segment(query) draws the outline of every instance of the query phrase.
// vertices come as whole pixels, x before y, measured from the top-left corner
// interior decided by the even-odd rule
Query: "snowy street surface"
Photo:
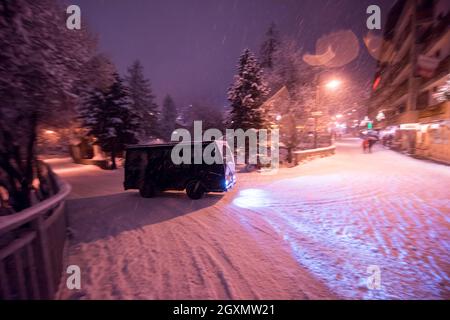
[[[72,236],[65,265],[78,265],[81,269],[81,291],[64,289],[65,277],[58,295],[60,299],[319,299],[334,298],[357,299],[423,299],[427,298],[450,299],[450,167],[414,159],[377,146],[372,154],[362,154],[359,139],[345,139],[337,144],[337,154],[331,157],[317,159],[294,168],[281,169],[277,175],[267,176],[256,173],[238,174],[237,188],[226,194],[210,194],[198,201],[189,200],[184,192],[166,192],[153,199],[141,199],[136,191],[124,192],[122,188],[123,171],[103,171],[94,167],[69,164],[67,160],[49,161],[58,174],[72,184],[73,190],[68,202],[69,220]],[[381,289],[369,290],[365,284],[369,275],[367,268],[372,265],[379,266],[381,273]]]

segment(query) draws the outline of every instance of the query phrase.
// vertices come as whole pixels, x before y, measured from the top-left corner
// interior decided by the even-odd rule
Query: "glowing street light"
[[[331,90],[335,90],[340,87],[341,83],[341,81],[336,79],[334,79],[325,84],[326,88],[330,89]]]
[[[323,87],[329,90],[334,91],[341,86],[341,81],[337,79],[333,79],[324,84],[320,84],[320,77],[321,73],[316,74],[316,82],[318,83],[316,91],[316,100],[315,98],[316,109],[313,113],[312,115],[315,121],[314,122],[314,148],[317,148],[318,132],[317,133],[318,125],[318,118],[322,116],[323,115],[321,110],[320,109],[320,94],[322,90],[320,89]]]

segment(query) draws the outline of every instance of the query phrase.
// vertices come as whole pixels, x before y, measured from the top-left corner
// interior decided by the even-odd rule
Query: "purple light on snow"
[[[266,207],[270,201],[269,194],[265,191],[261,189],[245,189],[239,192],[239,196],[233,200],[233,204],[239,207],[244,208],[255,208]]]

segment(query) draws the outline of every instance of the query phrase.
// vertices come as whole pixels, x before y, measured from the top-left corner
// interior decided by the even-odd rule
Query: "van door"
[[[174,189],[179,190],[184,189],[185,178],[187,169],[185,169],[186,165],[182,164],[175,164],[172,160],[171,156],[172,148],[169,148],[164,150],[163,162],[163,166],[161,180],[161,184],[164,189]]]
[[[148,163],[147,152],[144,150],[134,149],[129,149],[126,151],[125,178],[124,187],[126,190],[129,189],[139,188],[140,183],[144,177],[145,173]]]

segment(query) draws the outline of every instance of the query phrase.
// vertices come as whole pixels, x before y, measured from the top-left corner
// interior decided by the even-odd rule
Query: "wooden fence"
[[[53,299],[61,277],[63,253],[66,237],[65,199],[70,191],[70,185],[56,178],[60,189],[54,196],[18,213],[0,217],[0,300],[37,299]]]

